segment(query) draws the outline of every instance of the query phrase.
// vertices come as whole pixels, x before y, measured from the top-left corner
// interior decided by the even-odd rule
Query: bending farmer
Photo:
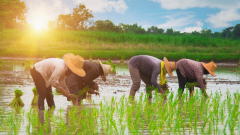
[[[204,85],[203,78],[203,74],[209,74],[209,73],[213,76],[215,76],[214,70],[217,68],[216,64],[213,62],[209,62],[211,63],[206,64],[202,62],[198,62],[193,60],[187,59],[182,59],[176,62],[177,69],[176,70],[178,78],[179,88],[179,96],[181,99],[182,94],[184,91],[185,86],[187,82],[191,82],[190,83],[194,82],[198,82],[199,86],[198,86],[201,90],[203,95],[206,97],[208,97],[208,96],[205,90],[206,90],[206,86]]]
[[[133,83],[131,88],[129,96],[133,96],[134,98],[136,91],[138,91],[139,90],[141,82],[142,79],[145,84],[146,84],[146,91],[149,95],[149,99],[150,97],[151,99],[151,91],[147,91],[147,87],[152,86],[156,88],[157,88],[159,93],[164,94],[165,92],[160,86],[157,82],[157,78],[161,71],[162,60],[159,59],[152,56],[144,55],[133,56],[129,61],[128,66],[131,78]],[[165,67],[170,67],[170,65],[168,64],[175,65],[174,61],[169,63],[165,63]],[[169,74],[177,68],[172,67],[172,71],[171,70],[167,70],[169,75]],[[165,81],[165,77],[163,77],[164,79],[164,83]]]
[[[45,97],[49,108],[55,107],[55,104],[53,99],[52,90],[52,86],[62,92],[64,96],[68,97],[69,96],[69,92],[67,86],[66,88],[65,79],[66,77],[69,73],[71,71],[80,76],[85,76],[85,71],[81,68],[83,67],[84,59],[78,57],[71,53],[70,53],[63,55],[63,59],[55,58],[51,58],[43,60],[44,61],[37,62],[31,70],[31,75],[35,84],[37,91],[39,95],[38,102],[38,106],[39,110],[44,110],[44,103]]]
[[[75,105],[77,106],[81,104],[82,99],[84,99],[86,98],[86,94],[87,92],[91,94],[98,94],[98,84],[92,81],[94,80],[100,76],[101,76],[102,80],[105,81],[106,81],[106,74],[107,76],[110,72],[111,74],[111,66],[109,65],[102,64],[100,60],[98,60],[98,64],[94,63],[95,62],[84,61],[83,69],[86,73],[87,74],[83,77],[81,77],[75,74],[76,73],[71,73],[66,79],[65,81],[68,88],[70,92],[70,94],[74,94],[76,98],[75,99],[71,99],[73,103],[73,105]],[[87,87],[91,90],[89,90],[85,87]],[[94,91],[95,90],[97,91]]]

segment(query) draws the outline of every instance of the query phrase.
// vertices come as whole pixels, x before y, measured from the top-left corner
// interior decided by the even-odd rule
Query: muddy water
[[[29,71],[25,71],[25,67],[23,63],[27,60],[25,59],[18,59],[16,60],[4,59],[2,65],[2,69],[0,72],[0,107],[7,106],[11,102],[14,97],[14,90],[19,89],[23,91],[23,96],[21,97],[25,105],[23,108],[28,111],[31,107],[31,102],[33,97],[32,88],[35,87]],[[129,92],[132,82],[129,73],[127,65],[127,61],[121,65],[119,61],[112,61],[117,64],[116,71],[118,72],[115,74],[111,74],[107,76],[107,81],[103,82],[99,77],[95,81],[99,84],[100,96],[96,96],[94,95],[83,100],[83,104],[90,107],[93,102],[98,103],[105,100],[110,102],[113,96],[118,100],[124,95],[128,96]],[[234,69],[238,68],[236,63],[231,64],[217,63],[218,67],[215,72],[216,77],[212,77],[211,75],[203,76],[207,81],[207,93],[209,94],[212,92],[219,91],[224,94],[229,90],[231,94],[237,91],[240,91],[240,72],[235,72]],[[54,95],[54,99],[56,107],[56,110],[59,110],[60,108],[67,109],[71,104],[66,98],[61,95]],[[178,86],[178,82],[176,72],[174,72],[174,77],[171,78],[167,75],[167,80],[169,83],[170,91],[177,93]],[[143,82],[142,82],[140,90],[136,94],[136,99],[139,97],[141,92],[145,93],[145,86]],[[40,59],[32,59],[33,64],[31,66]],[[12,108],[8,107],[5,109],[9,110]],[[56,88],[53,88],[54,93]],[[45,101],[45,106],[47,105]]]

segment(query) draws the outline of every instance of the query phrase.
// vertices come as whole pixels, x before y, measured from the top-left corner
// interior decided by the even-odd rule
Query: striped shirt
[[[176,64],[177,68],[179,69],[181,74],[186,78],[187,78],[192,81],[190,82],[195,82],[197,81],[199,85],[199,86],[201,89],[206,88],[203,82],[204,67],[203,66],[201,63],[202,62],[193,61],[195,60],[186,59],[182,59],[176,62]]]

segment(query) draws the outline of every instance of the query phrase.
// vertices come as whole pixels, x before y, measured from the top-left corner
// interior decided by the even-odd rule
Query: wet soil
[[[30,74],[30,71],[0,71],[1,78],[0,80],[0,84],[3,85],[25,85],[34,86],[34,84]],[[95,82],[104,87],[104,86],[111,87],[125,87],[130,88],[132,83],[131,77],[127,75],[123,75],[109,74],[107,77],[107,81],[105,82],[102,81],[101,78],[98,78],[94,80]],[[206,81],[209,83],[222,84],[240,84],[240,81],[235,81],[237,80],[232,81],[227,79],[221,78],[206,78]],[[170,83],[177,83],[178,81],[177,75],[173,77],[166,77],[166,80]],[[123,92],[123,90],[120,90],[120,89],[115,92]],[[141,87],[145,87],[145,86],[142,82]]]

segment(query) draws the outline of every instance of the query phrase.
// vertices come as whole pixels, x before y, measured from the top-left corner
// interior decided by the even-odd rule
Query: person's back
[[[144,55],[133,56],[129,61],[129,64],[135,68],[139,69],[139,71],[143,74],[150,76],[152,76],[153,72],[155,72],[159,74],[160,73],[160,69],[162,60],[159,59],[152,56]]]

